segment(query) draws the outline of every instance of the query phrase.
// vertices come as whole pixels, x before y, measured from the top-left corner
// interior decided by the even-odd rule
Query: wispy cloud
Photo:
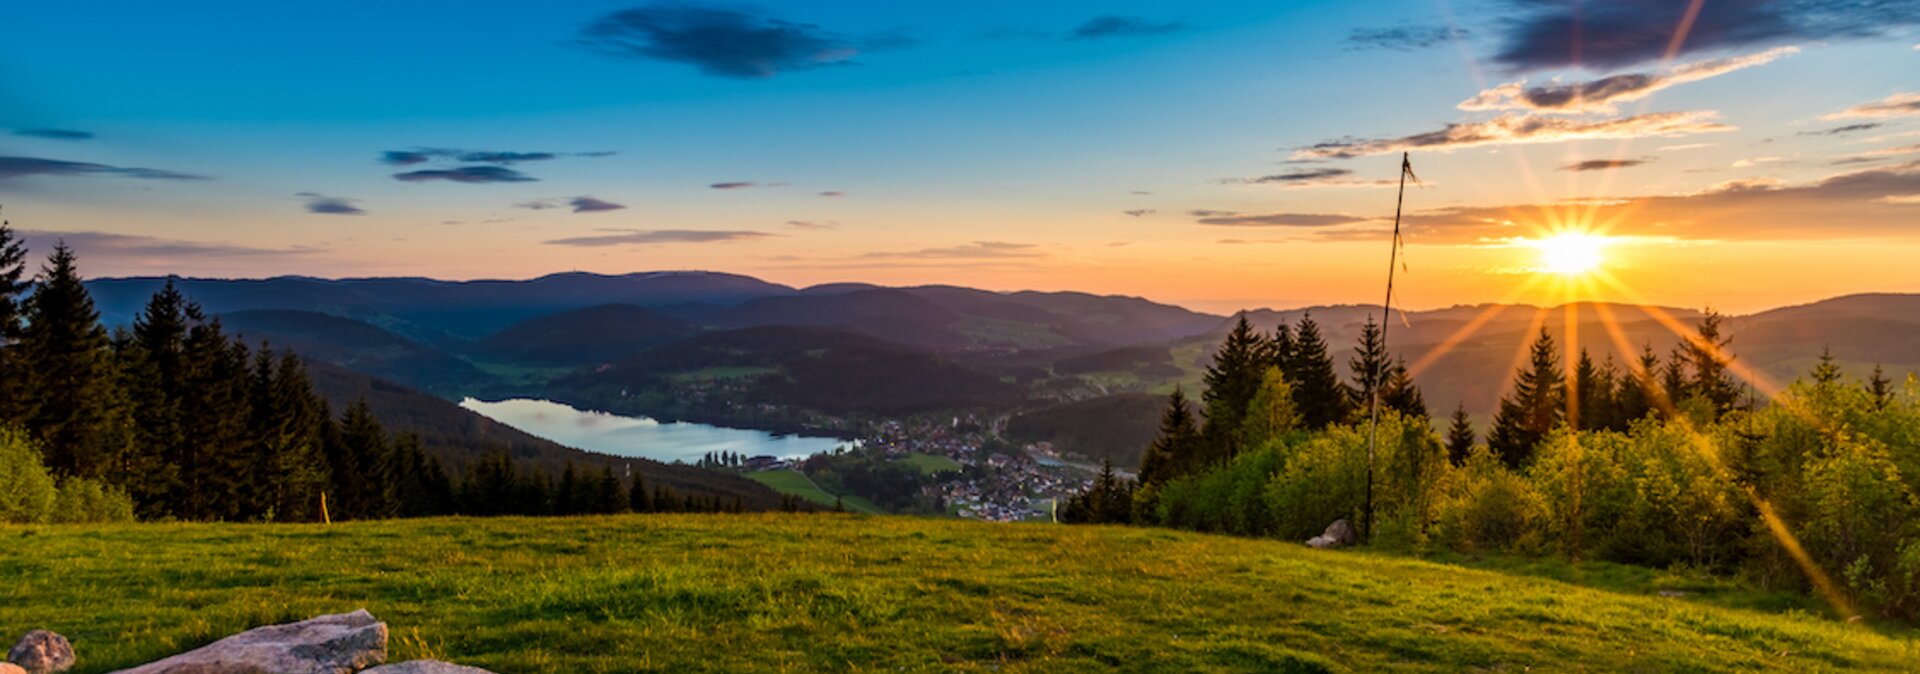
[[[1920,14],[1909,0],[1841,0],[1830,2],[1799,0],[1741,0],[1730,2],[1678,2],[1670,0],[1619,0],[1604,3],[1527,0],[1507,0],[1503,13],[1501,44],[1492,61],[1512,72],[1569,68],[1608,69],[1631,66],[1679,56],[1785,44],[1862,38],[1886,34],[1893,29],[1920,23]],[[1675,34],[1684,26],[1684,40]]]
[[[1224,179],[1222,183],[1266,185],[1287,188],[1337,187],[1372,187],[1393,185],[1395,181],[1380,179],[1357,179],[1351,178],[1353,171],[1341,168],[1326,167],[1322,168],[1304,169],[1257,177]]]
[[[1822,116],[1826,120],[1835,120],[1869,118],[1890,118],[1920,115],[1920,92],[1895,93],[1878,101],[1857,105],[1841,111]]]
[[[439,148],[417,148],[408,150],[389,150],[381,153],[380,161],[389,165],[408,166],[439,160],[449,162],[509,165],[524,162],[550,160],[565,157],[603,157],[617,154],[611,151],[571,152],[466,150]]]
[[[155,180],[204,180],[209,178],[203,176],[149,168],[121,167],[95,163],[67,161],[42,158],[17,157],[0,157],[0,181],[30,176],[105,176]]]
[[[748,181],[729,181],[709,184],[709,188],[719,190],[736,190],[763,187],[787,187],[790,183],[782,182],[774,182],[764,183]],[[835,197],[846,195],[842,192],[821,192],[819,196]]]
[[[1845,125],[1822,130],[1800,132],[1799,135],[1808,136],[1830,136],[1846,134],[1882,128],[1883,123],[1877,122],[1865,122]]]
[[[1184,30],[1188,27],[1181,21],[1155,21],[1133,16],[1101,15],[1088,20],[1069,33],[1069,38],[1079,40],[1090,40],[1123,37],[1131,37],[1167,34]]]
[[[577,196],[568,201],[574,213],[582,213],[603,212],[623,209],[627,206],[587,196]]]
[[[847,193],[843,191],[824,191],[817,193],[817,196],[831,198],[846,197]]]
[[[405,182],[445,181],[471,184],[517,182],[531,182],[537,179],[507,168],[496,166],[463,166],[450,169],[429,169],[393,174],[394,179]]]
[[[312,254],[320,251],[310,248],[266,248],[224,243],[195,241],[93,231],[54,231],[24,230],[19,233],[29,248],[35,250],[50,250],[56,243],[63,242],[75,250],[89,266],[134,263],[158,263],[188,261],[195,259],[252,257],[282,257]]]
[[[1324,227],[1368,221],[1373,218],[1339,214],[1290,213],[1245,214],[1227,211],[1197,209],[1189,212],[1196,217],[1199,224],[1223,226],[1254,227]]]
[[[790,220],[785,223],[791,227],[799,229],[814,230],[824,230],[837,229],[840,223],[834,222],[813,221],[799,220]]]
[[[1565,171],[1578,172],[1626,168],[1643,165],[1655,159],[1651,157],[1630,159],[1600,159],[1586,160],[1575,162],[1561,166],[1559,170]]]
[[[565,238],[546,241],[547,244],[580,247],[601,247],[681,243],[721,243],[754,240],[772,236],[764,232],[741,230],[670,230],[605,230],[607,234]]]
[[[1121,211],[1126,215],[1137,218],[1152,214],[1157,213],[1157,209],[1132,209]]]
[[[354,199],[328,196],[312,192],[302,192],[294,195],[306,199],[305,207],[308,212],[318,214],[347,215],[360,215],[365,214],[365,210],[353,205]]]
[[[1485,121],[1448,124],[1441,130],[1388,139],[1347,139],[1325,142],[1296,150],[1292,155],[1296,158],[1340,159],[1412,150],[1450,151],[1463,148],[1498,145],[1551,143],[1572,140],[1612,139],[1662,136],[1679,136],[1702,133],[1733,131],[1734,127],[1717,122],[1718,113],[1713,111],[1680,111],[1652,113],[1615,119],[1587,121],[1529,115],[1508,115]]]
[[[1400,51],[1410,51],[1424,49],[1466,39],[1470,34],[1467,29],[1442,26],[1402,26],[1391,28],[1364,28],[1351,30],[1347,39],[1350,49],[1384,49]]]
[[[850,64],[860,53],[909,45],[914,40],[896,31],[862,37],[850,37],[834,33],[812,24],[791,22],[757,14],[750,10],[681,4],[659,3],[605,14],[582,29],[575,43],[598,53],[618,57],[688,64],[707,76],[741,79],[763,79],[786,73]]]
[[[983,259],[1040,257],[1045,255],[1035,244],[1028,244],[993,241],[978,241],[967,244],[954,246],[925,248],[910,251],[871,252],[858,256],[865,259]]]
[[[1616,113],[1616,104],[1641,100],[1661,90],[1765,64],[1799,51],[1797,47],[1782,47],[1750,55],[1678,65],[1662,73],[1640,73],[1618,74],[1590,81],[1527,86],[1525,79],[1482,91],[1474,97],[1458,104],[1458,109],[1471,111],[1522,110],[1550,114]]]
[[[13,134],[17,136],[34,137],[58,140],[87,140],[92,139],[96,136],[91,132],[78,130],[49,128],[23,128],[14,130]]]

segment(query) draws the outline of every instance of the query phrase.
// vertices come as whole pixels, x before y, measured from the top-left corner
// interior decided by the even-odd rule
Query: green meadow
[[[1920,654],[1909,635],[1798,610],[1768,612],[1723,605],[1710,590],[1675,599],[1656,595],[1658,575],[1603,574],[1605,587],[1365,552],[1312,550],[1292,543],[1137,528],[991,524],[898,517],[767,515],[631,515],[567,518],[436,519],[316,525],[204,524],[0,527],[0,631],[50,628],[74,639],[82,674],[148,662],[251,627],[365,607],[391,625],[393,659],[439,657],[504,672],[1082,671],[1443,672],[1473,671],[1730,672],[1911,671]]]

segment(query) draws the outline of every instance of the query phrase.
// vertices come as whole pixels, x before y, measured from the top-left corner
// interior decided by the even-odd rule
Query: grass
[[[912,451],[903,461],[912,466],[923,474],[929,475],[944,472],[956,472],[962,470],[961,464],[949,457]]]
[[[831,506],[836,502],[836,495],[826,491],[804,474],[793,470],[747,472],[744,476],[766,485],[783,494],[791,494],[820,505]],[[843,507],[853,512],[872,514],[884,514],[884,510],[863,497],[849,494],[838,496]]]
[[[331,525],[149,524],[106,526],[0,527],[0,631],[50,628],[73,638],[82,674],[147,662],[251,627],[364,607],[391,625],[394,660],[432,655],[503,672],[716,672],[868,671],[1055,672],[1132,671],[1201,672],[1769,672],[1910,671],[1920,652],[1909,639],[1802,613],[1767,613],[1364,552],[1311,550],[1296,544],[1135,528],[992,524],[897,517],[768,514],[418,520]]]

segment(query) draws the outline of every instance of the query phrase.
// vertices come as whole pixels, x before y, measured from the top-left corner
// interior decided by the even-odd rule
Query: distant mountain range
[[[572,272],[519,281],[444,281],[416,278],[325,279],[290,277],[257,280],[175,279],[179,287],[238,333],[301,353],[308,358],[454,400],[463,397],[539,396],[618,411],[779,430],[815,427],[823,420],[968,408],[1029,416],[1014,427],[1023,440],[1049,439],[1091,455],[1134,456],[1153,426],[1132,417],[1148,407],[1141,394],[1163,394],[1177,384],[1197,393],[1199,375],[1234,318],[1128,297],[1066,292],[998,292],[951,286],[888,287],[843,283],[798,289],[739,275],[705,272],[655,272],[612,276]],[[1622,367],[1649,345],[1663,360],[1701,315],[1691,309],[1584,303],[1566,306],[1476,305],[1396,314],[1390,327],[1390,350],[1409,361],[1436,417],[1460,405],[1482,420],[1490,415],[1526,345],[1540,328]],[[1873,294],[1849,296],[1726,319],[1738,365],[1776,383],[1798,378],[1828,346],[1846,370],[1861,377],[1877,363],[1896,374],[1920,368],[1920,295]],[[1244,312],[1263,331],[1312,313],[1343,368],[1365,320],[1379,317],[1379,306],[1342,305]],[[166,278],[111,278],[88,283],[108,324],[126,324]],[[1123,395],[1108,403],[1070,404]]]

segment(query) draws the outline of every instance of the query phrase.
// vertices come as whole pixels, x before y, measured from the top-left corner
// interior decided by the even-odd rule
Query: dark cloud
[[[13,130],[13,135],[60,140],[86,140],[94,138],[95,134],[85,131],[66,129],[40,128],[26,128]]]
[[[1690,27],[1673,56],[1812,41],[1876,36],[1893,28],[1920,23],[1920,0],[1732,0],[1695,3],[1673,0],[1612,0],[1608,2],[1584,2],[1576,0],[1508,0],[1512,10],[1494,60],[1512,72],[1578,67],[1612,69],[1665,59],[1681,25]],[[1690,23],[1684,21],[1690,5],[1700,10]]]
[[[475,150],[467,150],[436,148],[417,148],[409,150],[392,150],[382,152],[380,161],[389,165],[406,166],[437,160],[453,162],[509,165],[521,162],[550,160],[563,157],[604,157],[618,154],[613,151],[596,151],[571,153]]]
[[[1876,122],[1849,124],[1824,130],[1800,132],[1800,135],[1809,135],[1828,136],[1844,134],[1881,128],[1884,124]]]
[[[475,184],[480,183],[529,182],[538,180],[513,170],[497,166],[464,166],[451,169],[429,169],[393,174],[394,179],[406,182],[418,182],[442,180],[454,182]]]
[[[1645,164],[1655,160],[1650,157],[1631,159],[1597,159],[1580,161],[1561,166],[1559,170],[1565,171],[1580,172],[1611,169],[1627,168]]]
[[[307,199],[305,206],[308,212],[318,214],[351,215],[359,215],[366,214],[364,210],[353,205],[354,199],[338,197],[333,197],[311,192],[303,192],[295,195]]]
[[[956,246],[927,248],[911,251],[879,252],[869,252],[859,257],[870,259],[984,259],[1041,257],[1045,254],[1036,245],[993,241],[980,241]]]
[[[1249,178],[1235,178],[1222,180],[1228,184],[1248,184],[1267,185],[1288,188],[1392,186],[1395,181],[1382,179],[1364,180],[1351,178],[1353,171],[1340,168],[1326,167],[1324,168],[1301,169],[1283,173]]]
[[[1621,118],[1590,121],[1555,118],[1521,114],[1501,116],[1487,121],[1447,124],[1444,129],[1396,138],[1370,139],[1345,139],[1324,142],[1294,151],[1295,158],[1341,159],[1413,150],[1447,151],[1460,148],[1496,145],[1548,143],[1572,140],[1633,138],[1655,136],[1669,137],[1701,133],[1732,131],[1733,127],[1714,121],[1719,115],[1711,111],[1678,111],[1651,113]]]
[[[511,164],[524,161],[538,161],[555,159],[557,155],[549,152],[510,152],[479,151],[460,154],[457,161],[502,164]]]
[[[380,161],[387,164],[399,166],[413,165],[425,162],[436,156],[437,151],[416,151],[383,151]]]
[[[1131,209],[1122,211],[1125,214],[1136,218],[1151,214],[1157,213],[1157,210],[1153,209]]]
[[[1879,101],[1858,105],[1839,112],[1823,116],[1827,120],[1867,118],[1888,118],[1920,115],[1920,92],[1910,92],[1893,94]]]
[[[606,14],[582,29],[576,44],[609,56],[665,61],[690,65],[710,76],[743,79],[764,79],[783,73],[850,64],[861,52],[903,47],[913,40],[898,31],[859,38],[834,34],[812,24],[790,22],[757,15],[746,10],[661,3]]]
[[[1352,49],[1383,49],[1406,51],[1425,49],[1447,43],[1466,39],[1471,34],[1465,29],[1436,26],[1404,26],[1395,28],[1375,29],[1355,29],[1350,32],[1347,41]]]
[[[580,196],[572,198],[569,202],[574,213],[604,212],[623,209],[627,206],[602,200],[589,196]]]
[[[1197,223],[1209,225],[1252,227],[1323,227],[1368,221],[1370,218],[1339,214],[1282,213],[1260,214],[1244,214],[1231,212],[1204,210],[1195,210],[1190,212],[1198,218]]]
[[[1181,21],[1158,22],[1136,17],[1113,15],[1101,15],[1090,19],[1073,30],[1069,35],[1070,39],[1087,40],[1122,37],[1144,36],[1166,34],[1184,30],[1188,27]]]
[[[30,157],[0,157],[0,180],[4,180],[37,175],[60,176],[108,176],[155,180],[206,180],[204,176],[148,168],[120,167],[101,164]]]
[[[1561,114],[1614,113],[1616,104],[1640,100],[1656,92],[1681,84],[1703,80],[1767,63],[1798,52],[1798,48],[1788,46],[1747,55],[1680,65],[1658,73],[1625,73],[1583,82],[1562,83],[1557,81],[1550,84],[1528,87],[1524,81],[1508,83],[1482,92],[1457,106],[1463,110],[1521,110]]]
[[[607,234],[557,239],[544,242],[550,245],[557,245],[581,247],[599,247],[677,243],[705,243],[728,242],[760,239],[771,235],[763,232],[740,230],[604,230],[612,233]]]
[[[833,198],[847,196],[847,193],[843,191],[823,191],[816,194],[819,196]]]
[[[757,182],[737,181],[735,182],[724,182],[714,183],[709,185],[710,189],[725,190],[745,189],[758,186]]]

